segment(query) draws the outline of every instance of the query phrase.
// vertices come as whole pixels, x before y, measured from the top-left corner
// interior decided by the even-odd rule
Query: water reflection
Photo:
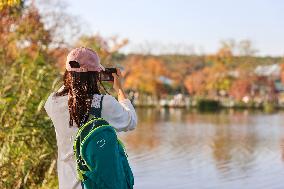
[[[189,112],[182,109],[138,109],[139,125],[135,131],[128,133],[121,133],[120,136],[125,142],[128,150],[130,160],[135,176],[135,188],[186,188],[280,188],[284,188],[284,182],[282,181],[284,174],[284,113],[268,114],[264,114],[260,112],[238,111],[224,111],[216,113],[210,113],[202,114],[193,111]]]

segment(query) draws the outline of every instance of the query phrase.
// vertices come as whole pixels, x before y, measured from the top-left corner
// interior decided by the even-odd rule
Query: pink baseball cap
[[[71,50],[67,56],[66,65],[66,70],[69,71],[81,72],[96,71],[100,72],[101,71],[106,69],[100,64],[100,59],[97,53],[91,49],[89,48],[84,47],[80,47],[72,50]],[[72,60],[80,64],[76,66],[74,66],[70,65],[70,62],[73,63]]]

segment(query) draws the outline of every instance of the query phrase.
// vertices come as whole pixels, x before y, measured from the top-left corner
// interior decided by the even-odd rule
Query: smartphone
[[[105,68],[105,71],[103,71],[99,72],[99,79],[102,81],[114,81],[114,76],[113,78],[112,73],[117,73],[117,72],[116,68]]]

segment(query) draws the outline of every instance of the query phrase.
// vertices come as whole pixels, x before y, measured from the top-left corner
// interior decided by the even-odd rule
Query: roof
[[[273,65],[258,66],[256,67],[254,72],[258,75],[261,76],[280,76],[281,68],[278,64],[271,64]]]

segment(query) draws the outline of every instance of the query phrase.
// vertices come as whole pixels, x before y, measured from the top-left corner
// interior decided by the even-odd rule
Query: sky
[[[126,52],[138,51],[144,48],[157,48],[159,52],[174,50],[183,49],[197,53],[213,53],[217,51],[220,46],[220,41],[224,40],[233,39],[237,41],[248,39],[252,41],[253,45],[258,51],[258,55],[284,56],[284,0],[79,0],[66,0],[69,6],[66,8],[67,12],[80,17],[83,22],[82,27],[85,33],[99,33],[103,36],[107,37],[115,35],[122,39],[127,38],[131,42],[122,50]]]

